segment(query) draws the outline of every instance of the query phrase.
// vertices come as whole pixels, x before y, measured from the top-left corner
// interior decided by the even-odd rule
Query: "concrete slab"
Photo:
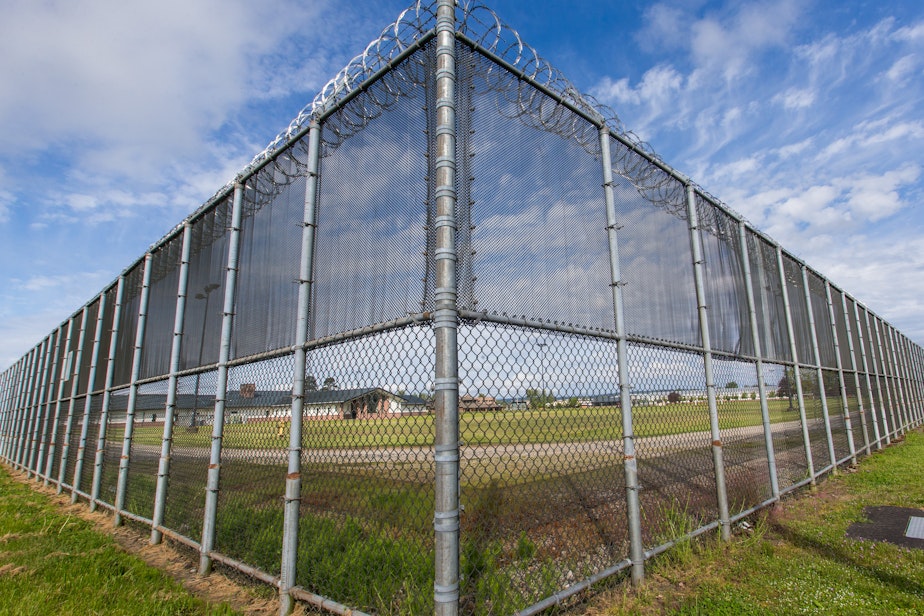
[[[905,547],[919,549],[924,549],[924,510],[908,508],[884,506],[873,506],[864,508],[864,513],[870,522],[856,523],[852,524],[847,530],[847,536],[854,539],[861,539],[886,542]]]

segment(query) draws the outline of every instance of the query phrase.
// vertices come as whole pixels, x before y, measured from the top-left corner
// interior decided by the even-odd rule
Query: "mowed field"
[[[617,407],[555,407],[535,410],[470,412],[460,413],[460,440],[465,445],[571,443],[622,439],[623,434],[621,410]],[[434,430],[432,415],[350,420],[306,420],[303,425],[303,448],[314,449],[421,447],[432,445]],[[640,438],[710,431],[708,406],[705,401],[669,404],[632,406],[635,437]],[[288,447],[288,424],[277,419],[225,424],[222,443],[225,449],[275,449]],[[722,400],[718,406],[720,430],[731,430],[762,425],[759,400]],[[205,425],[193,430],[179,424],[174,430],[173,445],[184,447],[208,447],[211,441],[212,426]],[[159,445],[163,435],[163,425],[141,423],[134,427],[133,443],[141,445]],[[771,424],[799,420],[798,410],[791,410],[787,399],[770,399],[769,404]],[[839,416],[843,412],[840,398],[828,397],[828,415]],[[855,399],[851,399],[848,406],[855,408]]]

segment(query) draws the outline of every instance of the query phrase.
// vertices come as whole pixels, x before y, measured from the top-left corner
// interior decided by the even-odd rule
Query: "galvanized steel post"
[[[94,512],[98,504],[106,444],[106,435],[108,427],[109,411],[111,399],[111,393],[114,377],[115,362],[117,355],[117,348],[120,331],[119,324],[121,317],[121,309],[124,291],[125,275],[119,277],[116,289],[116,296],[113,311],[110,343],[101,409],[99,430],[94,462],[94,472],[90,497],[90,510]]]
[[[6,457],[11,465],[15,465],[15,460],[18,437],[18,433],[20,425],[20,414],[21,408],[20,403],[21,393],[24,388],[25,371],[27,363],[27,355],[24,355],[16,364],[15,380],[12,387],[10,404],[11,414],[11,418],[9,438],[7,449]]]
[[[776,245],[776,252],[785,316],[793,363],[793,376],[795,383],[800,419],[809,477],[812,486],[816,485],[816,478],[805,409],[798,352],[789,298],[781,246]]]
[[[71,350],[73,318],[67,320],[67,329],[64,335],[64,349],[61,358],[63,363],[59,366],[58,377],[58,385],[54,417],[50,421],[50,431],[47,444],[47,454],[43,479],[43,486],[48,487],[52,480],[52,472],[57,448],[58,426],[66,386],[72,371],[72,359]]]
[[[915,384],[913,380],[911,358],[909,352],[909,347],[907,338],[900,332],[896,331],[896,344],[901,362],[901,372],[905,387],[907,401],[908,405],[907,412],[909,424],[909,429],[916,427],[916,416],[917,402]]]
[[[303,345],[308,340],[311,311],[311,297],[314,273],[314,255],[319,177],[320,125],[315,119],[311,121],[308,137],[309,142],[304,203],[297,315],[292,398],[288,459],[285,491],[282,552],[279,589],[280,615],[285,616],[294,609],[294,603],[289,590],[296,585],[299,517],[299,508],[301,500],[301,476],[302,426],[306,383],[307,354]]]
[[[753,348],[756,359],[756,365],[761,414],[772,496],[776,500],[780,495],[778,476],[769,410],[768,397],[764,378],[763,359],[763,352],[758,327],[753,288],[753,282],[747,243],[746,226],[743,220],[738,222],[740,250],[745,279],[746,295]]]
[[[885,436],[880,431],[880,421],[877,415],[877,409],[876,398],[873,392],[869,361],[867,357],[866,349],[868,342],[864,339],[862,325],[859,314],[859,309],[858,304],[854,301],[854,316],[857,327],[858,339],[860,346],[863,368],[870,404],[870,410],[874,431],[875,443],[878,451],[882,448],[882,444],[883,436],[888,440],[887,429],[883,430]]]
[[[6,460],[6,445],[8,441],[9,399],[9,388],[11,381],[11,377],[15,364],[0,374],[0,460]]]
[[[924,423],[924,349],[914,344],[912,351],[912,362],[914,367],[913,374],[916,385],[918,410],[917,419],[919,425]]]
[[[626,488],[626,502],[630,549],[630,559],[632,563],[631,580],[638,585],[644,578],[645,560],[641,524],[638,473],[632,410],[631,389],[628,365],[628,343],[626,336],[625,315],[618,241],[618,221],[613,190],[612,160],[609,131],[605,127],[600,129],[600,141],[602,157],[607,224],[609,260],[611,273],[611,286],[616,334],[618,371],[623,439],[623,459]]]
[[[97,314],[93,345],[91,352],[90,365],[87,381],[87,390],[85,399],[83,419],[72,484],[72,503],[78,499],[78,492],[81,488],[81,480],[86,450],[86,443],[89,432],[90,415],[92,404],[92,392],[96,378],[102,332],[103,316],[105,308],[105,293],[101,293],[98,299]]]
[[[56,397],[59,390],[56,386],[56,382],[59,378],[59,370],[63,368],[63,364],[59,369],[59,357],[63,326],[60,326],[54,333],[54,345],[52,353],[52,367],[48,377],[49,381],[48,390],[45,401],[45,408],[43,414],[43,423],[40,436],[40,440],[35,467],[35,477],[36,481],[44,475],[42,471],[45,466],[45,458],[47,451],[49,435],[49,427],[51,415],[52,400]]]
[[[711,446],[713,457],[720,531],[723,540],[730,540],[730,524],[724,463],[713,372],[713,363],[704,280],[702,251],[695,192],[693,184],[686,184],[687,211],[693,263],[693,267],[701,340],[703,351],[705,381],[710,422]]]
[[[141,367],[145,329],[148,307],[153,258],[149,251],[145,256],[143,268],[141,293],[139,301],[139,312],[135,334],[130,382],[121,454],[119,462],[119,471],[114,509],[113,526],[121,525],[128,486],[128,475],[133,434],[133,426],[136,407]]]
[[[214,545],[223,432],[225,404],[227,393],[228,364],[231,353],[231,342],[237,275],[239,264],[239,251],[244,185],[235,182],[232,205],[232,221],[229,240],[227,268],[224,293],[223,316],[218,364],[213,426],[211,438],[210,459],[208,470],[199,570],[202,575],[210,574],[212,561],[210,555]]]
[[[894,407],[885,371],[885,360],[878,323],[878,318],[874,316],[871,324],[867,327],[872,331],[871,338],[875,333],[874,362],[877,372],[877,387],[880,394],[880,400],[886,435],[886,443],[889,444],[891,439],[898,436],[898,430],[893,411]],[[870,323],[870,315],[867,309],[867,322]]]
[[[458,613],[460,571],[459,567],[460,547],[459,425],[458,334],[456,219],[456,109],[455,4],[453,0],[439,0],[437,6],[436,39],[435,108],[435,156],[431,155],[431,173],[435,173],[435,248],[433,258],[436,275],[432,323],[435,337],[435,439],[434,444],[435,470],[435,513],[434,517],[435,553],[434,603],[436,616],[452,616]]]
[[[810,289],[806,266],[802,265],[801,270],[803,286],[815,363],[819,396],[822,407],[823,423],[825,430],[828,451],[832,467],[836,472],[837,461],[830,424],[821,359]]]
[[[82,359],[86,334],[86,326],[88,318],[88,309],[84,307],[81,317],[81,322],[78,339],[78,346],[74,361],[74,367],[64,435],[62,444],[59,468],[56,484],[58,495],[62,492],[68,458],[70,451],[70,442],[73,424],[74,413],[81,375]]]
[[[894,376],[894,368],[893,359],[890,354],[888,339],[885,333],[887,326],[881,319],[877,319],[878,321],[876,328],[877,336],[877,342],[880,348],[881,356],[882,371],[885,382],[890,409],[890,416],[893,422],[892,426],[896,438],[904,433],[902,420],[900,414],[900,402]]]
[[[9,409],[9,389],[11,382],[11,376],[16,368],[14,363],[0,374],[0,460],[6,460],[6,445],[8,441]]]
[[[852,428],[852,422],[849,411],[849,403],[848,399],[840,349],[840,345],[837,327],[836,315],[833,303],[829,280],[824,280],[827,305],[831,322],[832,337],[833,341],[835,358],[835,363],[838,375],[843,414],[851,461],[855,465],[857,461],[856,456],[856,451]]]
[[[912,353],[913,375],[916,387],[917,397],[917,422],[919,426],[924,422],[924,357],[922,357],[922,349],[914,344],[911,349]]]
[[[847,305],[846,293],[841,292],[842,307],[841,305],[847,336],[847,340],[849,347],[850,369],[853,374],[856,395],[864,442],[863,448],[868,456],[871,452],[868,425],[866,418],[866,411],[862,394],[862,390],[852,332],[851,321]]]
[[[33,410],[34,419],[32,426],[29,449],[25,463],[28,478],[33,476],[41,439],[40,428],[43,411],[43,406],[46,394],[45,390],[46,380],[48,372],[48,357],[50,354],[49,339],[45,338],[40,345],[41,350],[40,365],[37,389],[39,390],[33,402],[34,412]]]
[[[900,406],[898,410],[904,430],[910,429],[910,422],[907,414],[909,405],[905,393],[904,379],[902,373],[902,365],[900,356],[897,351],[897,347],[895,343],[895,330],[891,326],[887,325],[887,338],[889,350],[892,360],[892,365],[897,396]]]
[[[162,538],[162,533],[158,528],[163,524],[170,459],[172,448],[174,422],[177,400],[178,373],[180,368],[182,344],[184,332],[184,319],[188,285],[188,275],[191,247],[191,224],[187,221],[183,229],[180,265],[170,363],[165,408],[165,416],[157,478],[150,540],[150,544],[159,544]]]
[[[31,348],[27,356],[26,375],[23,387],[20,394],[19,403],[21,410],[20,414],[21,418],[14,462],[15,467],[21,470],[25,470],[24,462],[26,454],[28,438],[28,427],[30,418],[29,403],[33,389],[32,387],[37,361],[37,348]]]

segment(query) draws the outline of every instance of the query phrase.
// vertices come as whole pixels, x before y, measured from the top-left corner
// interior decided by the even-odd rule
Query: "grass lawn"
[[[148,565],[139,558],[124,551],[112,538],[95,530],[92,524],[81,518],[65,513],[47,497],[12,479],[6,469],[0,471],[0,613],[19,616],[48,614],[165,615],[236,614],[227,604],[212,605],[188,592],[165,573]]]
[[[460,434],[463,444],[470,445],[509,444],[618,440],[622,438],[621,410],[617,407],[570,408],[557,407],[535,410],[462,413],[460,417]],[[433,416],[407,416],[383,419],[314,421],[305,421],[303,429],[303,446],[314,449],[376,447],[430,446],[433,442]],[[636,436],[641,437],[709,431],[708,407],[705,401],[658,405],[638,405],[633,408]],[[277,420],[225,425],[222,447],[249,449],[280,448],[288,445],[287,428],[281,437]],[[719,401],[720,429],[730,429],[761,425],[760,401],[754,400]],[[176,426],[174,434],[174,445],[190,447],[209,447],[212,426],[202,426],[194,433],[181,426]],[[139,424],[134,427],[133,441],[137,444],[160,446],[162,426]],[[798,412],[789,410],[787,400],[773,399],[769,401],[770,423],[798,420]],[[841,413],[840,400],[829,397],[829,414]]]
[[[771,511],[761,513],[750,533],[739,532],[732,542],[724,545],[714,540],[686,543],[650,563],[646,582],[636,591],[625,585],[591,599],[585,613],[596,615],[703,614],[727,615],[856,614],[924,614],[924,550],[899,547],[891,544],[846,538],[846,529],[854,522],[865,521],[863,510],[866,506],[888,505],[921,509],[924,516],[924,483],[920,479],[924,456],[924,431],[919,429],[882,452],[863,460],[856,472],[842,473],[821,483],[816,493],[803,493],[786,499]]]

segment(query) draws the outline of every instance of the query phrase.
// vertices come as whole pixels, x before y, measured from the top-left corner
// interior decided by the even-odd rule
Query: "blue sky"
[[[322,86],[406,7],[397,1],[325,2],[205,0],[41,2],[10,0],[0,23],[0,330],[0,369],[6,368],[225,183],[285,127]],[[612,107],[624,123],[666,160],[922,345],[924,321],[920,318],[924,285],[924,18],[920,2],[613,2],[519,2],[499,0],[490,6],[579,88]]]

